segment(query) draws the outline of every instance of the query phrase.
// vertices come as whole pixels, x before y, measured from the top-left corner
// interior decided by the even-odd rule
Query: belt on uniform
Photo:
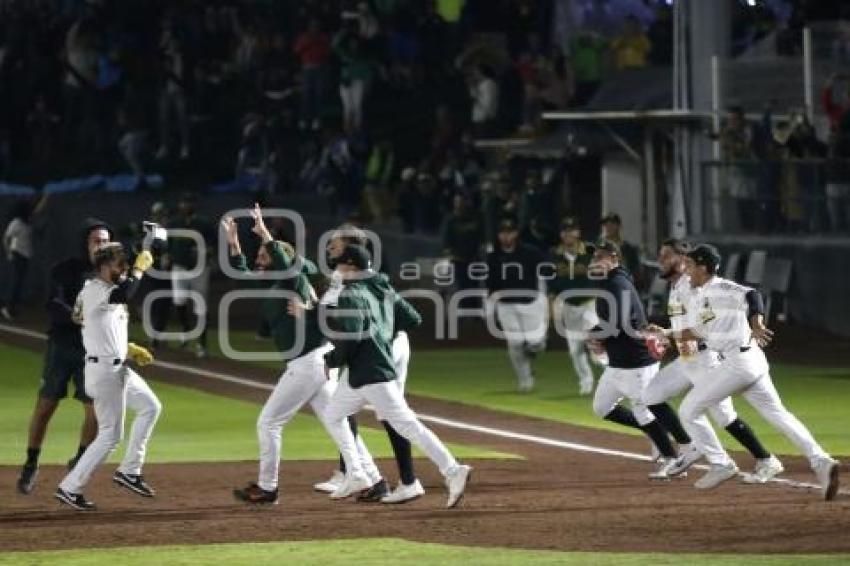
[[[739,348],[739,351],[742,353],[749,351],[751,348],[751,346],[743,346]]]
[[[697,350],[701,352],[707,350],[708,348],[706,344],[705,343],[701,343],[697,345]]]
[[[105,363],[111,361],[111,365],[120,365],[124,363],[123,359],[117,358],[100,358],[96,356],[87,356],[86,361],[93,363],[99,363],[102,361]]]

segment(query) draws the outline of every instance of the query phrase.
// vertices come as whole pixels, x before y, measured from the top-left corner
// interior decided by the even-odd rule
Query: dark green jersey
[[[587,275],[588,267],[593,257],[594,249],[592,245],[581,241],[574,253],[569,253],[561,244],[553,249],[550,260],[555,266],[555,276],[549,283],[549,292],[556,295],[567,290],[573,290],[588,289],[594,287]],[[587,302],[589,298],[568,298],[567,302],[575,305]]]
[[[394,293],[393,323],[393,336],[402,331],[408,331],[419,326],[422,322],[422,317],[414,307],[405,299],[397,293]]]
[[[326,306],[325,316],[330,329],[345,336],[330,336],[334,349],[324,356],[330,368],[347,366],[349,383],[354,388],[376,383],[392,381],[397,378],[392,358],[392,340],[396,329],[394,321],[398,295],[384,275],[376,274],[361,280],[346,282],[335,306]]]
[[[300,320],[288,314],[286,310],[291,297],[278,297],[270,296],[263,301],[262,314],[267,323],[276,346],[282,352],[288,352],[287,359],[294,359],[326,343],[315,317],[305,317]],[[275,281],[269,289],[292,291],[305,303],[311,302],[311,288],[305,271],[308,271],[313,264],[304,258],[297,258],[303,269],[296,275]],[[272,261],[272,270],[283,271],[289,269],[293,261],[284,251],[280,242],[273,241],[265,244]],[[241,271],[248,271],[245,255],[231,257],[235,268]],[[289,352],[296,344],[298,325],[302,325],[304,337],[303,345],[294,352]]]

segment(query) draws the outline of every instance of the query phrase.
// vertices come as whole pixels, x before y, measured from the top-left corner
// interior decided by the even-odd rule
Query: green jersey
[[[393,381],[397,377],[392,358],[392,341],[396,332],[414,327],[421,323],[421,318],[412,306],[400,297],[383,274],[376,273],[364,279],[346,282],[335,307],[327,307],[326,319],[331,330],[338,333],[346,333],[344,337],[330,337],[335,348],[324,356],[330,368],[347,366],[349,383],[352,388],[377,383]],[[394,320],[399,312],[399,321]]]
[[[295,359],[316,348],[325,344],[326,340],[320,330],[315,317],[306,316],[300,321],[286,311],[291,297],[282,297],[270,296],[263,301],[262,314],[267,323],[276,346],[282,352],[288,352],[287,359]],[[304,258],[298,258],[302,266],[301,272],[293,276],[275,281],[269,289],[274,290],[283,290],[293,292],[305,303],[311,302],[312,290],[305,272],[316,266]],[[265,244],[272,261],[272,270],[283,271],[289,269],[293,263],[293,259],[286,254],[280,242],[273,241]],[[246,257],[240,254],[231,258],[235,268],[241,271],[248,271]],[[289,351],[295,346],[299,324],[303,325],[304,343],[294,352]]]

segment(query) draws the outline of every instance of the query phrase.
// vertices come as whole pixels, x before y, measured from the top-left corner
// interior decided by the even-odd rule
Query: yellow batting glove
[[[152,266],[153,262],[153,257],[150,251],[144,250],[138,254],[136,258],[133,266],[133,270],[136,271],[144,272]]]
[[[153,362],[154,358],[150,351],[143,347],[139,346],[134,343],[128,343],[128,357],[140,366],[144,366]]]

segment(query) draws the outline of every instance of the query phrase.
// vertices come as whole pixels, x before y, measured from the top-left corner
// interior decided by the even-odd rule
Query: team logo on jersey
[[[684,304],[676,302],[669,302],[668,305],[667,312],[668,316],[682,316],[687,314]]]
[[[716,316],[707,298],[704,301],[703,307],[699,314],[701,322],[705,324],[716,318]]]

